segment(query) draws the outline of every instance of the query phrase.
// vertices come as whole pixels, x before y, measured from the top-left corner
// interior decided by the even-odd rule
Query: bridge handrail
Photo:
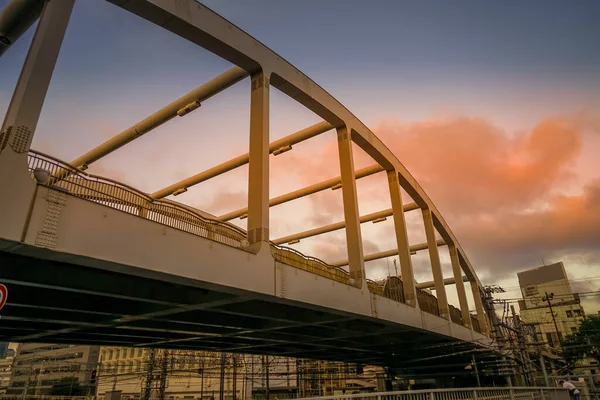
[[[242,242],[247,238],[244,230],[234,225],[211,218],[171,201],[153,200],[146,194],[123,183],[108,178],[86,173],[57,158],[31,149],[29,155],[29,170],[33,173],[38,167],[46,170],[51,174],[45,185],[49,187],[65,190],[72,195],[89,200],[175,228],[231,246],[238,248],[243,248]],[[70,173],[59,179],[55,178],[65,171]],[[100,190],[103,186],[106,186],[104,191]]]
[[[557,387],[469,387],[467,388],[437,389],[411,390],[386,392],[363,393],[313,397],[298,398],[297,400],[406,400],[465,400],[469,399],[488,400],[518,400],[522,399],[533,400],[569,400],[570,398],[568,390]]]

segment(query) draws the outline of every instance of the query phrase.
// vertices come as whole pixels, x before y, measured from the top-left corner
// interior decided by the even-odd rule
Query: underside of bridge
[[[477,343],[462,342],[433,333],[358,315],[334,312],[309,305],[287,301],[271,296],[259,296],[213,285],[209,288],[196,282],[183,282],[180,278],[161,275],[141,277],[142,271],[132,267],[115,266],[113,271],[0,251],[3,281],[11,287],[9,300],[2,312],[0,331],[0,341],[37,342],[146,347],[252,353],[380,365],[398,368],[407,374],[422,372],[422,366],[428,366],[428,372],[445,372],[444,365],[469,364],[474,348],[479,347],[478,358],[495,356],[493,352],[481,350]],[[44,250],[35,256],[48,256]],[[32,250],[21,248],[21,253]]]

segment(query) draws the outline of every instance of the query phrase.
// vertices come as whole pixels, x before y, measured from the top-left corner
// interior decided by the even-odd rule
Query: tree
[[[79,384],[77,378],[71,377],[65,377],[55,384],[53,386],[50,390],[49,394],[55,396],[81,396],[85,394],[83,388]]]
[[[583,320],[577,332],[574,333],[566,337],[563,343],[563,355],[568,364],[573,366],[578,361],[588,358],[592,358],[600,363],[600,318],[588,318]]]

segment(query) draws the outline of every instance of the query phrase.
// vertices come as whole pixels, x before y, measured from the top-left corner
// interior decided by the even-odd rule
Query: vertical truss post
[[[337,133],[339,154],[342,190],[344,215],[349,268],[349,273],[355,287],[362,288],[365,280],[365,271],[364,264],[363,249],[358,206],[356,182],[354,168],[351,134],[347,127],[337,128]]]
[[[459,304],[463,321],[463,325],[466,327],[471,328],[471,322],[468,305],[466,293],[464,283],[462,277],[462,269],[460,263],[456,246],[452,243],[448,243],[448,247],[453,271],[457,293],[459,300]]]
[[[449,319],[449,311],[443,276],[435,232],[435,228],[433,224],[433,219],[431,211],[429,208],[423,208],[422,212],[431,264],[440,316],[445,319]]]
[[[403,205],[401,189],[398,180],[398,174],[397,170],[387,171],[394,223],[395,233],[401,269],[401,276],[403,284],[404,297],[406,304],[415,307],[417,306],[415,283],[409,245],[407,227],[406,229],[405,213]]]
[[[477,315],[477,319],[479,323],[480,329],[484,335],[488,333],[486,318],[484,311],[483,303],[482,298],[483,294],[481,289],[478,284],[475,280],[471,280],[470,282],[473,296]]]
[[[248,198],[248,240],[250,245],[249,250],[254,253],[258,253],[263,242],[268,246],[269,238],[269,111],[269,78],[262,72],[252,76],[251,83],[250,126]]]

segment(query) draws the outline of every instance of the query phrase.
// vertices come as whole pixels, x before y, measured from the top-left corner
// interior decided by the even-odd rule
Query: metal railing
[[[442,389],[388,392],[328,396],[299,399],[300,400],[465,400],[469,399],[482,400],[570,400],[569,391],[562,388],[519,388],[505,387],[507,388],[476,388]]]
[[[238,227],[209,218],[182,205],[166,200],[153,200],[147,195],[125,184],[83,172],[72,166],[51,156],[30,149],[29,156],[29,169],[32,175],[45,171],[49,174],[47,181],[39,184],[64,192],[70,195],[90,201],[140,217],[230,246],[242,249],[246,236],[245,231]]]

